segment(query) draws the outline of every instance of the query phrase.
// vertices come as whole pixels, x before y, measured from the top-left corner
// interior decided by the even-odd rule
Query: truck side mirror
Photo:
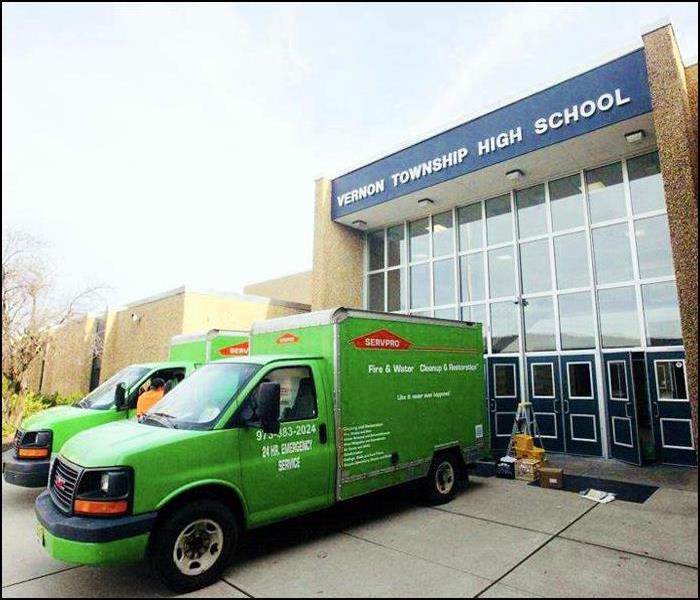
[[[115,390],[115,406],[117,410],[121,410],[127,407],[127,387],[125,382],[121,382],[116,385]]]
[[[279,426],[280,404],[280,384],[273,382],[263,382],[260,386],[257,402],[257,414],[260,420],[262,430],[266,433],[275,434],[279,433],[280,425]]]

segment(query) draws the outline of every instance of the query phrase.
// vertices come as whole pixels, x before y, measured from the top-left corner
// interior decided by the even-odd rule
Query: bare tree
[[[2,375],[7,378],[11,391],[19,392],[32,362],[41,354],[49,336],[51,328],[61,325],[85,311],[97,300],[102,286],[90,287],[62,300],[57,293],[45,261],[46,246],[31,236],[17,231],[8,231],[3,233],[2,271]]]

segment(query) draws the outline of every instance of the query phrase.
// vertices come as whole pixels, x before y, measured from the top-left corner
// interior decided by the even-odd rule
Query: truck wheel
[[[150,548],[150,557],[153,568],[167,587],[176,592],[188,592],[210,585],[217,580],[230,559],[237,544],[238,526],[235,517],[224,505],[216,501],[204,500],[182,506],[173,512],[154,532]]]
[[[428,502],[435,505],[447,503],[453,499],[457,490],[457,481],[460,470],[460,466],[452,455],[443,454],[435,457],[432,463],[427,477],[424,483],[425,487],[425,497]]]

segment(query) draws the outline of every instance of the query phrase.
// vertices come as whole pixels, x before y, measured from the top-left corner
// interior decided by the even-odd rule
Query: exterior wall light
[[[508,179],[512,181],[517,181],[521,180],[524,176],[525,175],[523,171],[519,169],[515,169],[507,172],[505,174]]]
[[[353,226],[357,228],[363,229],[367,227],[367,223],[363,220],[356,220],[352,222],[352,226]]]
[[[420,207],[424,208],[428,207],[433,204],[435,204],[433,200],[429,198],[424,198],[417,201]]]
[[[136,313],[132,313],[131,316],[132,321],[137,324],[141,321],[142,317]]]
[[[642,141],[646,136],[644,130],[638,130],[625,134],[625,139],[629,144],[633,144]]]

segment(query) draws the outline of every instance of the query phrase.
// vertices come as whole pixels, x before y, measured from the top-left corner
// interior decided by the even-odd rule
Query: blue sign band
[[[644,50],[640,49],[530,96],[448,130],[332,180],[331,218],[335,219],[460,176],[652,111]]]

